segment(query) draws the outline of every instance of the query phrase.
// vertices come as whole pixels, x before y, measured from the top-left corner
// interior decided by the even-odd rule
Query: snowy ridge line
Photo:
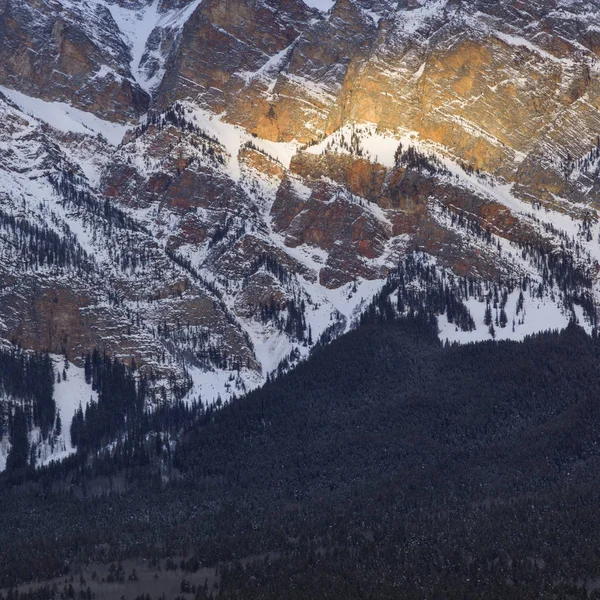
[[[317,155],[328,152],[356,155],[352,143],[352,135],[358,139],[359,156],[378,163],[389,169],[395,167],[395,153],[400,143],[406,148],[411,146],[425,155],[433,155],[454,179],[452,183],[462,186],[485,198],[500,203],[518,216],[527,218],[530,222],[538,227],[542,224],[550,226],[564,232],[575,239],[580,237],[579,226],[580,220],[570,215],[558,212],[546,207],[537,209],[532,205],[518,198],[512,193],[515,184],[500,181],[488,174],[482,176],[466,171],[442,145],[420,140],[417,132],[404,131],[397,134],[390,132],[379,132],[375,124],[367,123],[357,123],[344,126],[318,143],[303,149],[307,153]],[[594,258],[600,262],[600,250],[595,243],[585,243],[586,248]],[[589,211],[596,215],[592,233],[593,239],[599,239],[600,229],[598,225],[599,213],[590,207]],[[566,205],[570,205],[569,200],[561,199]]]

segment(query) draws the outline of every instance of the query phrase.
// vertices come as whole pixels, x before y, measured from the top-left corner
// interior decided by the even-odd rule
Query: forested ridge
[[[565,332],[540,335],[522,342],[492,342],[447,348],[436,339],[435,322],[414,315],[389,322],[378,316],[322,350],[291,373],[213,413],[196,414],[196,425],[187,428],[176,448],[146,436],[146,459],[142,465],[106,457],[38,472],[37,479],[14,487],[5,482],[0,493],[0,584],[5,587],[33,577],[48,578],[68,571],[81,560],[116,561],[130,556],[187,557],[199,565],[219,567],[219,587],[197,591],[197,597],[246,598],[388,598],[409,597],[584,598],[600,573],[598,506],[600,502],[598,436],[600,428],[600,342],[572,324]]]

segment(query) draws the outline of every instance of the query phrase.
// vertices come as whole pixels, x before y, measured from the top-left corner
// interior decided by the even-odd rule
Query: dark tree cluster
[[[204,130],[186,116],[186,109],[181,103],[177,102],[172,105],[163,113],[153,113],[149,115],[147,121],[135,129],[133,133],[134,138],[141,138],[151,127],[160,131],[166,128],[173,127],[181,132],[179,139],[185,139],[193,146],[204,156],[214,163],[222,165],[226,162],[223,145],[215,138],[211,136]]]
[[[325,152],[330,152],[341,149],[354,156],[363,157],[368,158],[368,153],[362,148],[361,135],[365,134],[366,130],[360,127],[358,129],[354,127],[350,133],[349,140],[346,136],[346,132],[341,131],[336,132],[334,138],[328,142],[326,147]]]
[[[86,377],[100,393],[87,442],[93,456],[83,452],[63,463],[30,473],[26,485],[5,474],[0,484],[0,586],[63,574],[78,561],[118,561],[128,557],[177,558],[219,571],[218,587],[195,590],[199,598],[429,598],[585,598],[600,574],[598,565],[600,453],[596,439],[600,421],[600,341],[571,324],[564,332],[533,336],[522,343],[500,342],[455,346],[439,343],[437,315],[444,314],[461,328],[472,325],[463,302],[473,296],[487,303],[492,326],[501,320],[510,289],[456,277],[414,253],[400,264],[355,331],[317,350],[294,370],[218,410],[179,402],[142,411],[139,397],[145,394],[134,373],[97,352],[86,358]],[[533,292],[529,279],[521,280],[516,312],[523,312],[525,294]],[[95,436],[105,445],[116,433],[118,442],[99,452]],[[89,416],[78,415],[76,428]]]
[[[85,380],[97,394],[97,400],[91,399],[85,408],[81,407],[76,411],[70,427],[71,442],[83,456],[106,447],[116,441],[118,449],[112,458],[120,457],[125,464],[135,463],[135,457],[147,456],[147,435],[153,432],[166,434],[180,431],[186,423],[194,422],[193,415],[198,412],[198,405],[187,406],[181,401],[191,386],[188,379],[182,385],[172,376],[169,386],[171,401],[155,397],[155,386],[150,385],[154,377],[153,372],[148,376],[135,372],[135,363],[129,367],[117,359],[100,353],[97,349],[85,355],[84,368]]]
[[[80,450],[87,452],[100,449],[119,437],[125,432],[126,424],[134,433],[139,427],[139,418],[145,407],[146,393],[146,382],[143,377],[137,386],[133,373],[122,363],[94,349],[94,353],[85,355],[85,379],[98,394],[98,401],[90,400],[85,409],[79,407],[71,423],[70,432],[72,444]]]
[[[270,160],[281,165],[281,161],[274,157],[263,149],[259,147],[251,141],[249,141],[244,144],[243,148],[247,148],[266,156]]]
[[[576,261],[572,254],[563,249],[553,249],[549,250],[541,244],[537,246],[523,244],[523,258],[527,259],[542,274],[542,281],[539,285],[537,293],[541,297],[550,292],[554,286],[558,287],[563,294],[567,307],[576,304],[581,306],[593,325],[597,326],[597,315],[592,293],[593,279],[593,272],[591,267],[587,269]]]
[[[134,132],[135,137],[139,137],[151,127],[162,129],[170,125],[180,129],[195,133],[205,138],[217,146],[221,146],[220,142],[215,138],[211,136],[186,117],[186,109],[181,103],[177,102],[172,105],[162,114],[156,113],[150,114],[146,122],[135,129]]]
[[[185,361],[192,361],[209,371],[214,367],[231,371],[236,371],[250,367],[249,356],[245,363],[234,355],[230,354],[224,344],[222,336],[211,331],[207,326],[183,324],[178,320],[170,325],[165,319],[162,323],[158,323],[156,334],[164,340],[173,343],[172,348]],[[161,362],[161,356],[158,361]]]
[[[101,218],[104,225],[105,234],[110,235],[113,228],[130,230],[136,232],[149,233],[146,229],[107,198],[100,200],[96,198],[89,192],[86,181],[72,171],[63,171],[59,176],[49,175],[50,182],[57,193],[68,202],[78,208],[83,209]]]
[[[177,252],[167,248],[165,252],[168,258],[191,275],[194,279],[200,283],[214,296],[218,299],[222,309],[226,311],[226,306],[223,300],[223,294],[219,288],[214,283],[209,281],[202,277],[196,268],[192,264],[190,259],[182,256]]]
[[[598,136],[594,147],[586,154],[576,159],[574,159],[569,151],[563,160],[561,166],[565,179],[568,179],[576,170],[584,173],[593,180],[600,178],[600,136]]]
[[[471,331],[475,329],[475,324],[469,310],[463,302],[481,291],[481,283],[458,277],[429,263],[420,254],[410,253],[402,261],[396,270],[389,275],[386,283],[379,294],[377,294],[361,317],[361,324],[379,321],[393,321],[405,314],[424,314],[429,322],[435,322],[438,315],[445,314],[449,322],[454,324],[463,331]]]
[[[32,422],[46,433],[53,427],[55,416],[55,406],[53,398],[54,384],[54,373],[52,361],[47,353],[29,353],[17,348],[12,348],[8,350],[0,350],[0,395],[7,399],[8,403],[13,402],[23,404],[31,414]]]
[[[213,248],[219,245],[224,239],[232,242],[242,237],[246,232],[246,226],[244,222],[239,223],[239,219],[229,215],[222,224],[218,223],[211,234],[209,241],[208,247]]]
[[[541,238],[512,244],[520,250],[522,258],[527,261],[540,273],[542,280],[535,291],[538,298],[543,298],[553,293],[556,286],[562,293],[565,306],[571,310],[575,304],[581,306],[592,324],[597,326],[597,314],[591,290],[595,276],[593,262],[588,252],[584,250],[580,243],[547,223],[542,223],[547,232],[560,239],[560,246],[556,247]],[[489,227],[483,228],[477,220],[467,217],[462,210],[457,212],[441,204],[443,212],[450,216],[452,225],[459,227],[489,245],[495,243]],[[506,284],[510,289],[515,287],[514,281]]]
[[[443,214],[449,216],[452,227],[458,227],[489,245],[495,243],[489,226],[484,228],[479,221],[473,218],[468,218],[463,210],[454,210],[442,203],[439,204]]]
[[[277,302],[272,298],[269,304],[261,305],[260,310],[260,318],[263,323],[273,323],[280,331],[284,332],[293,339],[300,341],[307,341],[307,343],[312,344],[312,334],[309,327],[306,322],[306,305],[305,300],[296,298],[288,299],[283,303]]]
[[[72,580],[60,586],[55,583],[52,585],[43,585],[27,591],[20,591],[11,589],[4,595],[0,592],[0,600],[94,600],[96,597],[89,586],[80,585],[78,590],[73,584]]]
[[[54,433],[57,426],[56,404],[53,396],[54,390],[54,373],[52,361],[47,353],[28,353],[16,348],[0,351],[0,438],[8,435],[11,445],[6,467],[9,472],[22,470],[31,463],[35,465],[35,448],[30,447],[28,433],[34,427],[39,427],[43,440]]]
[[[86,180],[81,176],[66,170],[57,175],[51,175],[50,179],[56,193],[60,195],[69,207],[77,210],[96,236],[100,234],[103,238],[103,248],[110,264],[124,272],[134,272],[140,269],[145,270],[156,265],[159,260],[166,263],[163,251],[159,248],[146,228],[129,215],[108,198],[98,198],[91,193]],[[96,266],[96,274],[103,278],[108,275]],[[118,304],[118,299],[115,295],[110,301]]]
[[[293,276],[290,272],[287,267],[282,264],[274,254],[270,253],[264,253],[252,261],[244,277],[244,286],[248,285],[248,278],[262,269],[276,277],[282,285],[287,285],[293,280]]]
[[[426,171],[432,174],[444,174],[448,173],[446,168],[436,155],[433,154],[427,155],[421,152],[410,144],[405,150],[402,143],[400,143],[395,153],[395,167],[402,167],[416,170],[419,172]]]

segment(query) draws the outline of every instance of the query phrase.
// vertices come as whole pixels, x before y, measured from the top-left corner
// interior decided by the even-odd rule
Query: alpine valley
[[[600,345],[597,334],[600,299],[600,1],[592,0],[0,0],[0,471],[0,598],[175,598],[489,598],[590,597],[600,589],[598,550],[591,542],[598,463]],[[503,537],[494,520],[513,532]]]

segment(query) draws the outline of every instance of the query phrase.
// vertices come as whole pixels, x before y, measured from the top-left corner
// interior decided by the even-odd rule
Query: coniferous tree
[[[11,448],[7,457],[6,470],[10,472],[24,468],[28,465],[29,453],[28,428],[27,419],[25,414],[21,407],[16,407],[12,420],[10,434]]]
[[[492,325],[492,312],[491,307],[489,303],[487,303],[484,316],[484,324],[488,327]]]
[[[504,308],[503,307],[500,311],[499,321],[500,327],[505,328],[507,324],[508,320],[506,312]]]
[[[524,306],[524,298],[522,289],[519,293],[519,294],[517,302],[516,311],[517,315],[523,310]]]
[[[56,421],[55,426],[55,435],[60,436],[62,432],[62,423],[60,415],[60,411],[57,411]]]

